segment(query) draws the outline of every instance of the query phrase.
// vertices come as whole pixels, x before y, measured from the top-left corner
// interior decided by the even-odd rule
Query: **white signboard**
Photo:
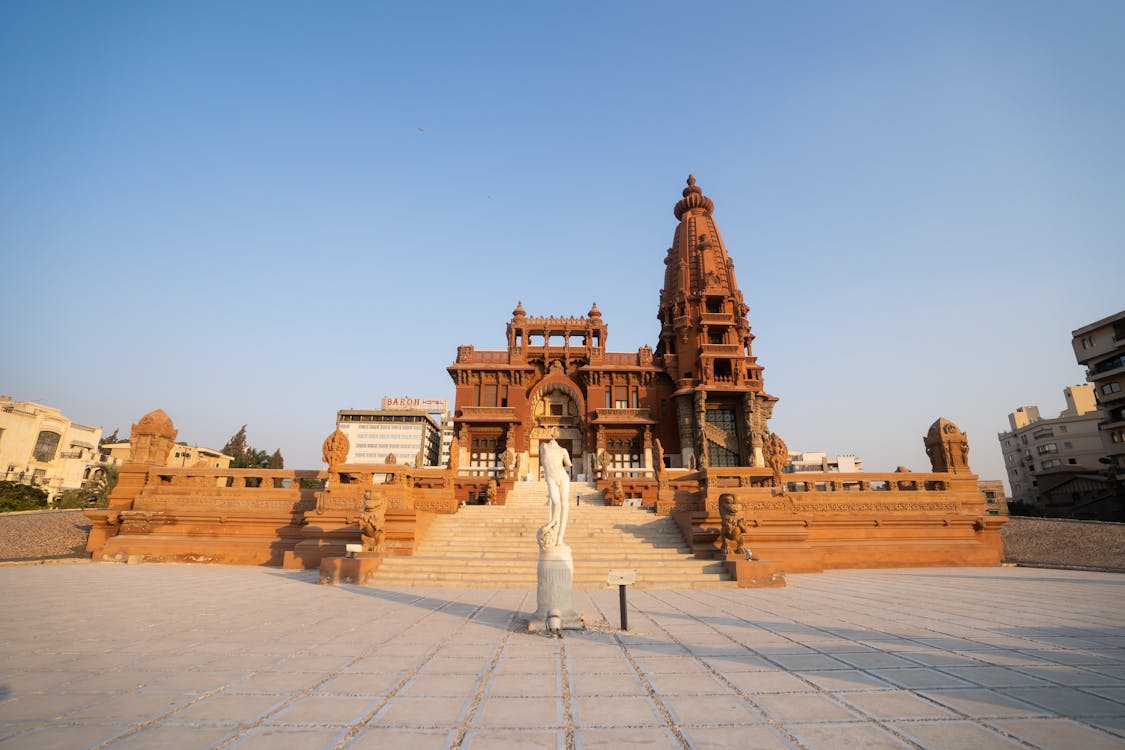
[[[386,410],[412,410],[423,411],[427,413],[438,413],[448,411],[448,399],[428,399],[404,397],[383,397],[381,409]]]
[[[636,571],[633,569],[616,569],[608,571],[608,585],[630,585],[635,583],[636,577]]]

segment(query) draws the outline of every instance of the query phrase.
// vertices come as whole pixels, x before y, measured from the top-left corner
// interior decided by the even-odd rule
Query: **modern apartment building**
[[[62,491],[81,488],[98,469],[98,445],[103,429],[78,424],[65,417],[58,408],[27,401],[15,401],[9,396],[0,396],[0,480],[37,486],[46,491],[51,501]]]
[[[1102,469],[1112,467],[1117,481],[1116,487],[1120,492],[1121,482],[1125,482],[1125,309],[1072,332],[1072,344],[1077,362],[1087,368],[1087,380],[1091,385],[1103,417],[1100,427],[1103,455],[1109,461],[1108,465],[1102,464]]]
[[[347,436],[349,443],[349,452],[345,462],[354,463],[383,463],[389,454],[394,454],[397,463],[416,465],[421,454],[421,466],[437,466],[441,456],[441,427],[435,419],[424,411],[384,409],[380,410],[340,410],[337,415],[337,427]]]
[[[1090,385],[1075,385],[1063,389],[1067,407],[1055,418],[1041,418],[1038,406],[1022,406],[1008,415],[1010,430],[997,435],[1004,456],[1012,500],[1045,507],[1048,503],[1041,484],[1045,477],[1060,473],[1094,469],[1099,466],[1098,459],[1104,455],[1098,431],[1098,424],[1102,417],[1094,397],[1094,388]]]

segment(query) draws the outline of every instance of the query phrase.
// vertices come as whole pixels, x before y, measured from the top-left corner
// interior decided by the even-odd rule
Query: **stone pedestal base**
[[[573,565],[571,547],[565,545],[540,551],[537,572],[537,610],[529,619],[528,632],[537,632],[546,629],[546,620],[551,612],[556,611],[560,614],[562,629],[580,630],[585,628],[581,618],[573,609]]]
[[[354,557],[332,557],[324,558],[320,564],[319,584],[364,584],[376,571],[381,563],[383,558],[375,553],[361,552]]]
[[[786,587],[785,572],[780,562],[761,560],[729,559],[724,562],[728,571],[736,581],[739,588],[754,587]]]

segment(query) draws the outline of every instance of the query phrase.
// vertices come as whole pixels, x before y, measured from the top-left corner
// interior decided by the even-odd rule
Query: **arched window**
[[[41,431],[38,436],[37,442],[34,450],[33,459],[40,462],[51,462],[55,457],[60,439],[60,435],[56,433],[48,431]]]

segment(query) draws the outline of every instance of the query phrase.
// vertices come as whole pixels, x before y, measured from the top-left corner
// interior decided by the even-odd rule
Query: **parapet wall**
[[[1004,554],[998,532],[1007,518],[987,515],[985,499],[976,486],[976,475],[964,473],[806,473],[782,475],[781,486],[775,486],[772,471],[762,468],[704,469],[700,491],[693,496],[683,492],[658,503],[658,511],[673,513],[698,558],[718,555],[723,521],[719,511],[719,497],[731,494],[743,523],[742,540],[756,558],[781,562],[787,572],[814,572],[831,568],[863,568],[929,566],[998,566]]]

